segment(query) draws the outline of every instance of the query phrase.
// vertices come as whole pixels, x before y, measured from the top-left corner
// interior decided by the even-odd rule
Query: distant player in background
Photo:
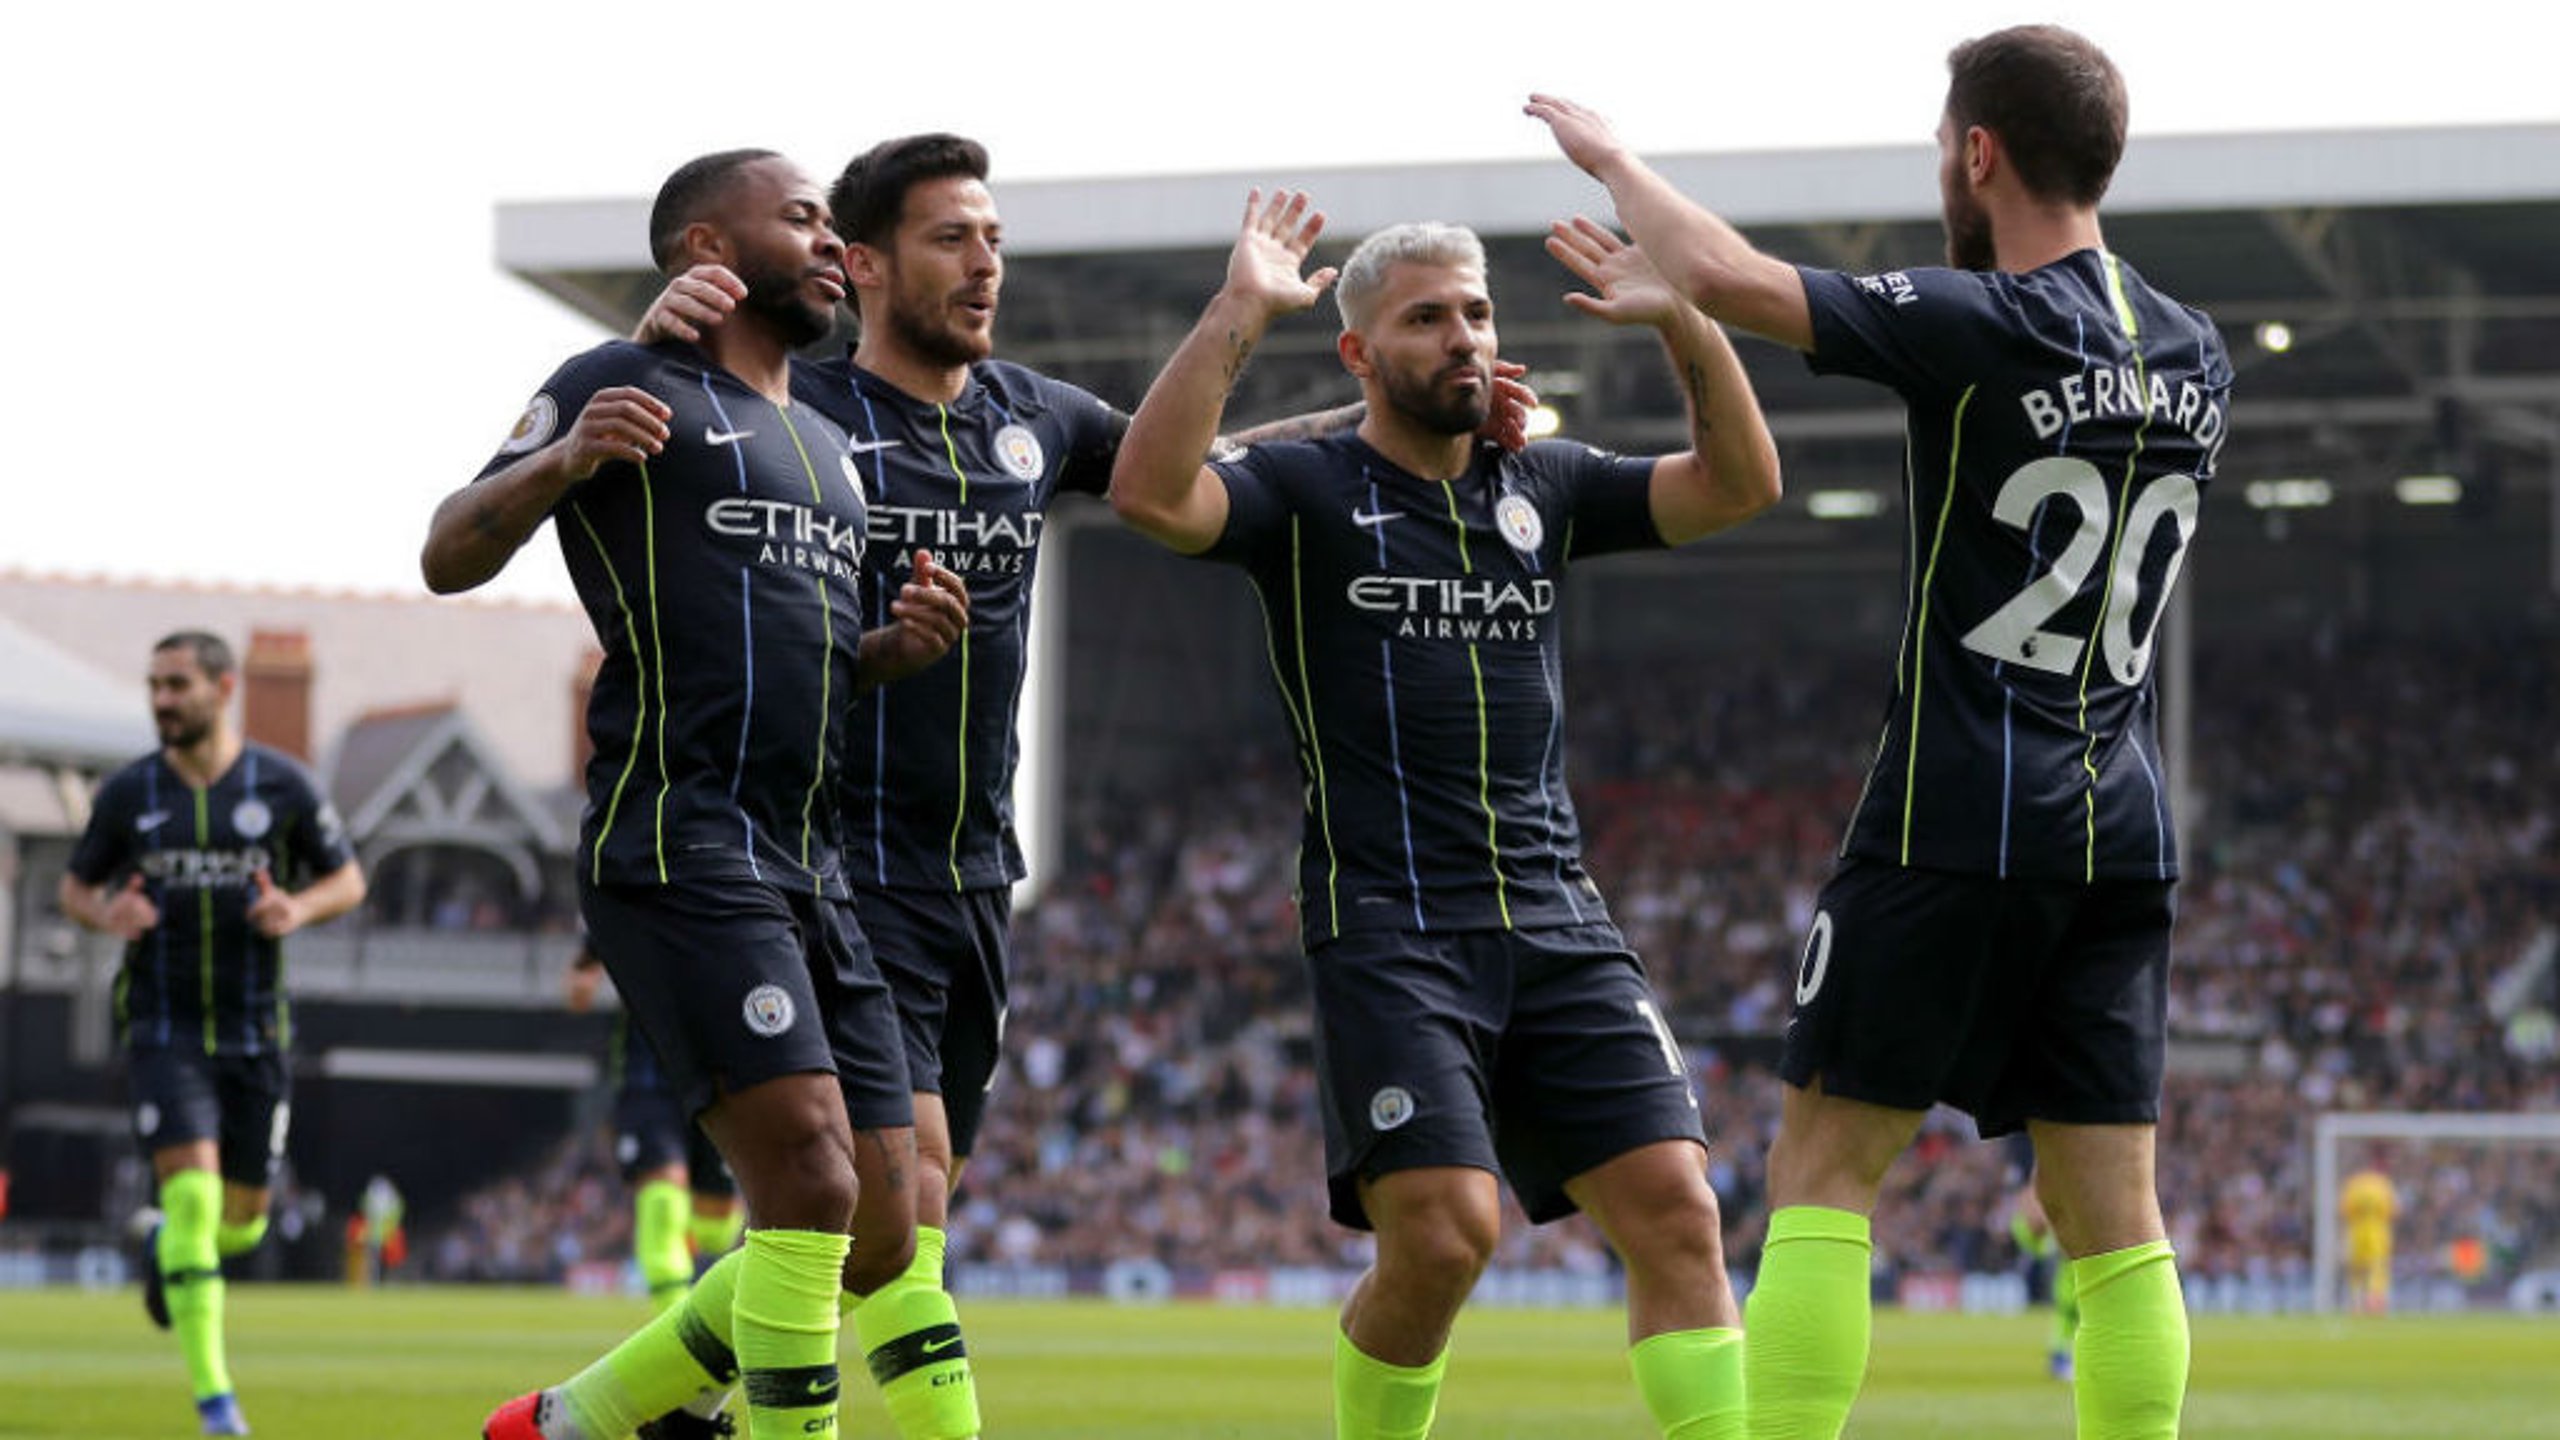
[[[829,195],[862,327],[851,354],[793,363],[794,395],[847,430],[869,484],[873,564],[866,573],[866,604],[885,606],[904,578],[877,559],[925,546],[970,584],[971,626],[947,661],[892,689],[867,692],[854,706],[852,762],[840,792],[856,910],[901,1011],[917,1124],[917,1254],[907,1274],[867,1298],[849,1317],[903,1440],[960,1440],[980,1429],[974,1377],[945,1280],[945,1224],[998,1073],[1009,1000],[1011,888],[1028,873],[1014,826],[1018,712],[1027,668],[1035,569],[1050,507],[1065,493],[1103,494],[1129,418],[1080,388],[991,356],[1006,264],[985,149],[962,136],[923,133],[884,141],[848,162]],[[734,310],[741,288],[728,271],[705,268],[676,279],[643,318],[636,338],[700,335]],[[1358,405],[1260,426],[1237,437],[1241,444],[1348,428],[1363,413]],[[1517,429],[1523,392],[1506,385],[1506,418]]]
[[[1938,135],[1947,265],[1860,276],[1782,263],[1672,188],[1581,106],[1538,95],[1529,104],[1573,162],[1608,186],[1621,219],[1659,270],[1710,315],[1807,353],[1813,367],[1889,385],[1906,402],[1906,623],[1881,744],[1802,954],[1780,1073],[1788,1086],[1768,1163],[1771,1221],[1748,1317],[1753,1440],[1830,1440],[1845,1425],[1868,1368],[1870,1220],[1884,1175],[1938,1100],[1970,1112],[1986,1137],[2029,1129],[2041,1198],[2071,1262],[2083,1315],[2073,1399],[2081,1436],[2141,1440],[2177,1434],[2190,1363],[2187,1318],[2157,1195],[2155,1154],[2177,857],[2151,684],[2153,645],[2223,440],[2232,364],[2211,319],[2157,291],[2105,247],[2097,209],[2126,144],[2123,79],[2096,45],[2056,26],[2008,28],[1955,47]]]
[[[843,292],[842,252],[821,187],[782,155],[745,149],[698,157],[669,175],[650,211],[649,244],[663,274],[717,262],[746,280],[748,301],[700,344],[608,342],[560,365],[478,477],[438,505],[420,561],[436,592],[466,591],[492,577],[549,520],[604,654],[585,721],[593,745],[576,870],[586,930],[680,1096],[737,1175],[751,1223],[741,1248],[709,1268],[682,1302],[570,1379],[504,1403],[485,1423],[487,1440],[607,1440],[739,1384],[751,1440],[805,1440],[837,1426],[839,1298],[889,1285],[913,1261],[913,1111],[895,1008],[852,911],[834,795],[848,761],[847,710],[858,692],[939,661],[968,622],[964,586],[919,552],[887,624],[866,630],[859,578],[866,545],[864,475],[842,431],[789,394],[789,351],[826,335]]]
[[[230,645],[203,631],[181,631],[160,641],[150,656],[148,693],[162,748],[108,777],[57,890],[61,911],[86,928],[117,936],[127,946],[116,984],[117,1025],[127,1052],[136,1136],[152,1159],[160,1214],[142,1258],[145,1305],[155,1323],[178,1333],[205,1435],[248,1434],[226,1361],[223,1262],[260,1244],[289,1126],[291,1016],[281,984],[283,937],[352,910],[366,895],[365,879],[337,814],[298,761],[238,736],[229,715],[238,674]]]
[[[2365,1165],[2342,1181],[2337,1205],[2344,1225],[2344,1258],[2350,1306],[2356,1313],[2374,1315],[2387,1313],[2390,1305],[2395,1221],[2400,1207],[2397,1190],[2389,1176],[2383,1152],[2377,1147],[2369,1153]]]
[[[2009,1235],[2018,1253],[2031,1304],[2040,1295],[2051,1308],[2053,1320],[2047,1355],[2048,1374],[2067,1383],[2073,1379],[2073,1344],[2080,1320],[2073,1272],[2036,1192],[2032,1148],[2023,1130],[2008,1137]]]
[[[1263,602],[1270,653],[1306,788],[1299,902],[1314,1002],[1332,1217],[1376,1235],[1376,1258],[1344,1305],[1334,1353],[1337,1440],[1416,1440],[1430,1433],[1453,1324],[1499,1241],[1505,1180],[1535,1223],[1586,1212],[1626,1266],[1628,1343],[1638,1388],[1663,1436],[1717,1440],[1742,1434],[1742,1353],[1697,1099],[1657,996],[1581,862],[1579,826],[1562,775],[1562,580],[1570,565],[1599,554],[1680,545],[1746,520],[1778,499],[1777,457],[1741,366],[1721,333],[1614,236],[1589,222],[1557,226],[1548,249],[1597,293],[1572,297],[1585,313],[1658,331],[1686,402],[1692,450],[1636,459],[1556,440],[1506,454],[1478,436],[1493,398],[1497,335],[1483,247],[1472,231],[1444,224],[1399,225],[1368,236],[1343,265],[1337,354],[1361,384],[1368,411],[1355,434],[1259,446],[1206,463],[1229,390],[1272,321],[1316,302],[1333,272],[1300,273],[1323,221],[1299,194],[1250,199],[1223,286],[1147,393],[1115,467],[1112,500],[1124,521],[1175,551],[1243,567]]]
[[[744,1226],[735,1182],[714,1144],[686,1114],[645,1036],[633,1026],[628,1009],[616,1010],[608,1058],[608,1082],[614,1093],[615,1160],[633,1197],[633,1256],[654,1306],[663,1310],[680,1301],[697,1272],[734,1247]],[[605,977],[602,960],[584,940],[566,975],[568,1009],[574,1014],[591,1011]]]

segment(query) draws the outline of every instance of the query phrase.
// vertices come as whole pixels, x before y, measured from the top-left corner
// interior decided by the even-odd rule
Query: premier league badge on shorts
[[[1382,1132],[1392,1130],[1407,1122],[1415,1112],[1415,1104],[1409,1092],[1401,1086],[1388,1085],[1374,1093],[1369,1104],[1369,1119],[1374,1130]]]
[[[777,985],[763,983],[746,994],[743,1008],[745,1024],[754,1034],[768,1038],[779,1035],[790,1028],[795,1017],[795,1007],[789,994]]]
[[[265,836],[271,828],[273,819],[271,809],[255,797],[242,801],[232,812],[232,824],[237,833],[245,840],[256,840]]]
[[[1027,428],[1018,424],[1008,424],[1000,429],[994,438],[993,447],[999,461],[1009,473],[1022,480],[1035,480],[1041,473],[1045,457],[1038,438]]]
[[[1535,507],[1525,498],[1516,494],[1505,494],[1495,504],[1494,513],[1497,526],[1507,543],[1524,557],[1534,557],[1543,543],[1543,522]]]

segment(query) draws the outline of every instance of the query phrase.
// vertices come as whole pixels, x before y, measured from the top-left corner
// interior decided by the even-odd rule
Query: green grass
[[[467,1440],[496,1400],[568,1374],[645,1316],[637,1304],[551,1292],[235,1286],[231,1296],[233,1366],[250,1420],[265,1440]],[[1329,1434],[1331,1316],[1318,1310],[977,1302],[965,1311],[995,1440],[1304,1440]],[[2258,1440],[2560,1440],[2560,1323],[2493,1317],[2341,1321],[2207,1317],[2197,1321],[2187,1436]],[[147,1327],[133,1292],[0,1291],[0,1440],[121,1440],[194,1434],[175,1343]],[[1879,1315],[1872,1377],[1848,1433],[1857,1440],[2063,1440],[2072,1433],[2067,1390],[2042,1378],[2042,1318]],[[1462,1319],[1441,1411],[1440,1440],[1650,1436],[1627,1376],[1618,1319],[1608,1312],[1483,1310]],[[846,1437],[887,1437],[886,1420],[858,1381],[848,1385]]]

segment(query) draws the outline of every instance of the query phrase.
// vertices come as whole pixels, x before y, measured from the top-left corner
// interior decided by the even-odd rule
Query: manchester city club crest
[[[1401,1086],[1388,1085],[1374,1093],[1369,1105],[1369,1116],[1373,1129],[1381,1132],[1395,1129],[1408,1121],[1415,1112],[1415,1104],[1409,1092]]]
[[[1007,424],[996,433],[993,444],[997,459],[1010,474],[1025,481],[1036,479],[1042,472],[1045,456],[1037,435],[1020,424]]]
[[[265,836],[272,827],[272,813],[268,806],[255,797],[239,802],[232,813],[232,827],[243,840],[256,840]]]
[[[1544,541],[1543,522],[1536,508],[1525,498],[1516,494],[1505,494],[1495,504],[1494,513],[1497,526],[1507,543],[1524,556],[1535,556]]]
[[[536,393],[499,449],[502,454],[523,454],[539,448],[549,442],[557,428],[558,406],[548,393]]]
[[[756,986],[745,997],[743,1011],[746,1025],[756,1035],[768,1038],[779,1035],[790,1028],[795,1017],[795,1006],[789,994],[779,986],[767,983]]]

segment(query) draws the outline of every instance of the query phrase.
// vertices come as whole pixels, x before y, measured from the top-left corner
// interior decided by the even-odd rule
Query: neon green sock
[[[2155,1241],[2077,1260],[2071,1265],[2083,1320],[2077,1336],[2075,1406],[2080,1440],[2173,1440],[2178,1433],[2190,1362],[2188,1323],[2173,1252],[2166,1241]]]
[[[840,1379],[836,1362],[842,1270],[851,1239],[841,1232],[753,1229],[745,1236],[733,1308],[733,1341],[741,1368],[748,1440],[805,1440],[832,1435],[836,1429]]]
[[[634,1196],[633,1256],[654,1306],[663,1311],[680,1299],[693,1277],[685,1232],[690,1201],[686,1187],[664,1179],[645,1182]]]
[[[226,1223],[218,1225],[216,1232],[216,1247],[220,1256],[227,1258],[243,1255],[253,1250],[261,1243],[269,1228],[268,1218],[262,1214],[250,1221],[237,1225]]]
[[[1836,1440],[1863,1383],[1871,1331],[1869,1220],[1863,1214],[1824,1207],[1789,1206],[1771,1214],[1760,1268],[1746,1305],[1746,1387],[1749,1440]]]
[[[850,1313],[858,1343],[901,1440],[969,1440],[979,1434],[981,1425],[973,1377],[953,1301],[943,1286],[946,1235],[938,1228],[918,1225],[915,1259],[897,1278],[854,1305]]]
[[[1744,1333],[1737,1328],[1721,1327],[1655,1334],[1639,1342],[1629,1351],[1637,1386],[1664,1440],[1743,1440],[1745,1432],[1744,1375]]]
[[[1423,1367],[1400,1367],[1375,1359],[1359,1349],[1346,1334],[1338,1331],[1334,1371],[1335,1391],[1336,1440],[1425,1440],[1435,1419],[1437,1397],[1445,1372],[1446,1350]]]
[[[688,1225],[693,1254],[699,1262],[706,1264],[737,1246],[744,1227],[743,1210],[732,1209],[725,1213],[707,1214],[696,1211],[691,1214]]]
[[[2053,1348],[2059,1353],[2068,1354],[2072,1349],[2081,1318],[2077,1294],[2077,1273],[2072,1263],[2066,1262],[2056,1268],[2052,1284],[2052,1296],[2054,1315],[2054,1333]]]
[[[154,1257],[163,1278],[172,1328],[178,1337],[197,1400],[231,1392],[234,1387],[227,1366],[223,1321],[226,1287],[219,1265],[217,1237],[223,1183],[213,1172],[193,1169],[174,1172],[158,1188],[163,1218]]]
[[[733,1254],[712,1267],[688,1293],[602,1357],[555,1390],[575,1426],[587,1436],[627,1436],[641,1424],[674,1410],[724,1393],[738,1378],[738,1362],[732,1347],[733,1307],[742,1255]]]

